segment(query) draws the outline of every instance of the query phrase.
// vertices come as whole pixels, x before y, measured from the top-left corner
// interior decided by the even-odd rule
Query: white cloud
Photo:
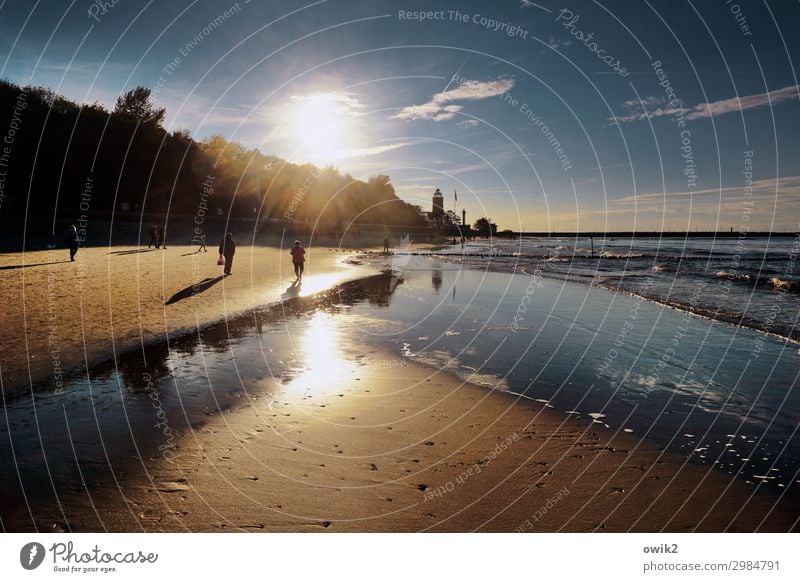
[[[744,195],[744,186],[734,186],[732,187],[712,188],[690,191],[648,193],[631,195],[616,199],[614,202],[624,204],[638,204],[644,202],[651,202],[664,199],[671,200],[678,198],[691,199],[709,196],[724,198],[735,196],[743,200]],[[780,178],[773,178],[754,180],[752,184],[752,189],[754,196],[772,197],[776,196],[781,199],[800,198],[800,176],[787,176]]]
[[[800,94],[800,85],[793,85],[769,92],[749,96],[739,97],[709,103],[697,104],[687,116],[687,119],[696,119],[722,115],[737,111],[741,108],[743,110],[747,110],[778,103],[792,99],[797,99]]]
[[[610,117],[609,121],[620,123],[639,121],[649,118],[669,116],[675,116],[683,113],[686,120],[694,120],[725,115],[729,113],[748,110],[776,104],[793,99],[797,99],[800,94],[800,85],[793,85],[765,93],[726,99],[708,103],[700,103],[688,109],[680,107],[664,107],[666,101],[662,98],[646,97],[641,104],[637,101],[631,100],[623,102],[623,106],[631,112],[624,115]]]
[[[480,125],[480,121],[473,119],[468,119],[457,122],[457,126],[466,128],[470,127],[474,127]]]
[[[470,80],[461,81],[454,89],[435,94],[428,103],[405,107],[396,114],[390,117],[390,119],[412,120],[425,119],[436,121],[443,121],[453,119],[462,108],[462,105],[447,105],[455,101],[469,100],[480,100],[500,95],[510,90],[514,85],[514,79],[503,78],[485,82]]]
[[[376,146],[360,148],[351,148],[338,150],[336,155],[337,159],[352,158],[365,157],[384,153],[390,151],[409,146],[414,144],[416,142],[398,142],[398,143]]]

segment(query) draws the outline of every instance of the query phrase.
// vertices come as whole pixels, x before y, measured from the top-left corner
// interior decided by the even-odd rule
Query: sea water
[[[450,257],[418,257],[393,272],[394,290],[387,308],[373,314],[372,324],[359,332],[374,334],[370,341],[390,342],[403,356],[453,371],[466,380],[533,399],[564,414],[624,432],[686,456],[692,462],[711,465],[755,485],[782,491],[796,486],[800,467],[800,392],[798,384],[800,357],[797,343],[781,335],[745,327],[705,315],[715,300],[714,276],[681,281],[682,303],[648,301],[643,293],[623,292],[603,286],[575,284],[568,275],[559,280],[530,260],[523,273],[496,272],[487,257],[471,257],[467,267]],[[671,289],[658,279],[650,284],[655,293]],[[796,299],[787,295],[782,306]],[[363,307],[353,311],[367,317]],[[637,277],[658,276],[641,273]]]
[[[598,286],[617,292],[631,293],[681,308],[688,308],[712,318],[749,326],[782,336],[800,339],[797,319],[800,313],[800,235],[762,237],[738,235],[726,238],[577,238],[551,237],[471,241],[464,245],[449,246],[437,252],[443,259],[474,267],[539,272],[548,277]]]

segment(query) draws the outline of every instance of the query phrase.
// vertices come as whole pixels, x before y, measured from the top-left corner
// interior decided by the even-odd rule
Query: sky
[[[399,196],[429,210],[434,189],[443,190],[446,209],[466,210],[469,223],[484,215],[504,229],[528,231],[756,230],[795,231],[800,229],[800,97],[795,59],[800,55],[800,4],[795,2],[643,0],[639,2],[527,0],[410,2],[331,0],[283,1],[179,0],[160,2],[139,0],[0,2],[0,77],[17,83],[48,86],[76,102],[101,102],[111,109],[118,95],[141,84],[153,89],[154,101],[167,108],[166,127],[171,130],[187,129],[198,141],[215,133],[288,160],[334,166],[358,179],[381,173],[390,176]]]

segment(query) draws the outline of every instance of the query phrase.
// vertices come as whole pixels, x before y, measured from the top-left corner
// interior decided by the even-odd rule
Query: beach
[[[239,244],[231,277],[223,278],[222,267],[217,266],[217,245],[209,242],[208,252],[197,253],[198,246],[170,245],[167,250],[135,246],[94,247],[80,250],[74,263],[69,261],[68,251],[62,248],[22,253],[0,254],[5,309],[0,337],[4,349],[0,359],[4,393],[28,391],[31,384],[49,389],[60,388],[62,372],[92,365],[140,345],[160,341],[265,303],[279,301],[295,278],[288,248]],[[326,287],[355,275],[345,261],[349,250],[335,247],[316,247],[309,249],[310,266],[306,275],[307,289]]]
[[[470,330],[492,343],[493,333],[508,334],[515,310],[502,313],[503,324],[458,323],[486,310],[471,292],[495,302],[503,285],[521,285],[523,296],[529,279],[472,270],[451,272],[437,264],[401,261],[406,273],[375,274],[396,260],[392,257],[364,258],[352,252],[313,248],[302,292],[291,285],[287,249],[241,246],[231,278],[170,303],[190,283],[217,276],[214,251],[201,255],[203,271],[193,278],[193,249],[172,246],[167,252],[137,252],[132,248],[92,249],[84,254],[102,277],[84,277],[84,293],[64,304],[57,317],[79,333],[59,333],[63,364],[62,387],[55,386],[50,365],[30,367],[38,381],[32,397],[20,396],[6,370],[25,371],[24,349],[4,351],[5,422],[0,432],[4,474],[17,476],[2,483],[2,521],[5,531],[507,531],[645,531],[792,531],[797,525],[798,509],[792,497],[748,483],[738,475],[688,457],[615,420],[615,414],[572,413],[555,398],[534,398],[513,391],[515,377],[491,370],[493,351],[475,343],[471,351],[441,342],[427,357],[415,340],[426,342],[438,330],[443,342],[463,341]],[[29,337],[48,317],[47,294],[26,286],[37,276],[40,289],[53,265],[11,270],[26,290],[23,317]],[[28,350],[47,359],[48,341],[39,337]],[[536,327],[532,310],[516,327]],[[456,317],[439,327],[435,316]],[[465,353],[488,365],[472,366]],[[23,334],[5,330],[10,343]],[[568,296],[578,298],[581,288],[573,285]],[[469,281],[479,276],[484,288]]]

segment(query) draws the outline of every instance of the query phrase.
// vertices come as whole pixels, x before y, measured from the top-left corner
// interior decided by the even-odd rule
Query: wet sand
[[[758,494],[735,477],[695,464],[594,423],[570,419],[533,401],[464,383],[452,374],[401,358],[356,336],[337,333],[336,326],[355,300],[381,305],[388,291],[384,277],[373,290],[359,282],[321,296],[295,298],[283,305],[236,317],[204,328],[197,339],[190,334],[148,347],[144,365],[127,358],[95,368],[93,385],[74,384],[62,394],[35,396],[35,410],[22,398],[6,410],[14,438],[14,457],[3,447],[5,481],[0,484],[0,517],[6,531],[362,531],[550,531],[789,531],[796,527],[798,510],[770,494]],[[14,474],[26,485],[22,495]],[[251,333],[249,341],[231,341]]]
[[[266,303],[280,301],[295,278],[288,249],[240,244],[234,258],[232,276],[222,279],[222,267],[216,266],[216,245],[209,244],[207,253],[196,253],[197,246],[169,246],[167,251],[130,246],[100,247],[79,250],[75,263],[69,261],[68,251],[63,249],[22,253],[0,254],[1,292],[4,309],[0,329],[0,377],[4,394],[9,395],[30,391],[31,385],[47,390],[60,388],[63,372],[76,368],[90,369],[98,362],[141,345],[163,340]],[[349,250],[322,246],[308,248],[305,290],[319,289],[364,274],[346,263]]]
[[[752,494],[739,482],[597,426],[564,420],[557,414],[511,396],[464,384],[451,375],[413,364],[399,371],[381,367],[387,354],[372,350],[335,380],[335,388],[322,395],[306,385],[288,386],[281,396],[253,399],[249,404],[231,409],[194,428],[184,430],[168,462],[152,458],[141,464],[128,458],[113,462],[115,477],[61,486],[59,504],[36,507],[34,521],[20,512],[2,511],[5,527],[12,531],[221,531],[346,532],[477,531],[527,532],[654,531],[790,531],[798,513],[776,505],[773,497]]]

